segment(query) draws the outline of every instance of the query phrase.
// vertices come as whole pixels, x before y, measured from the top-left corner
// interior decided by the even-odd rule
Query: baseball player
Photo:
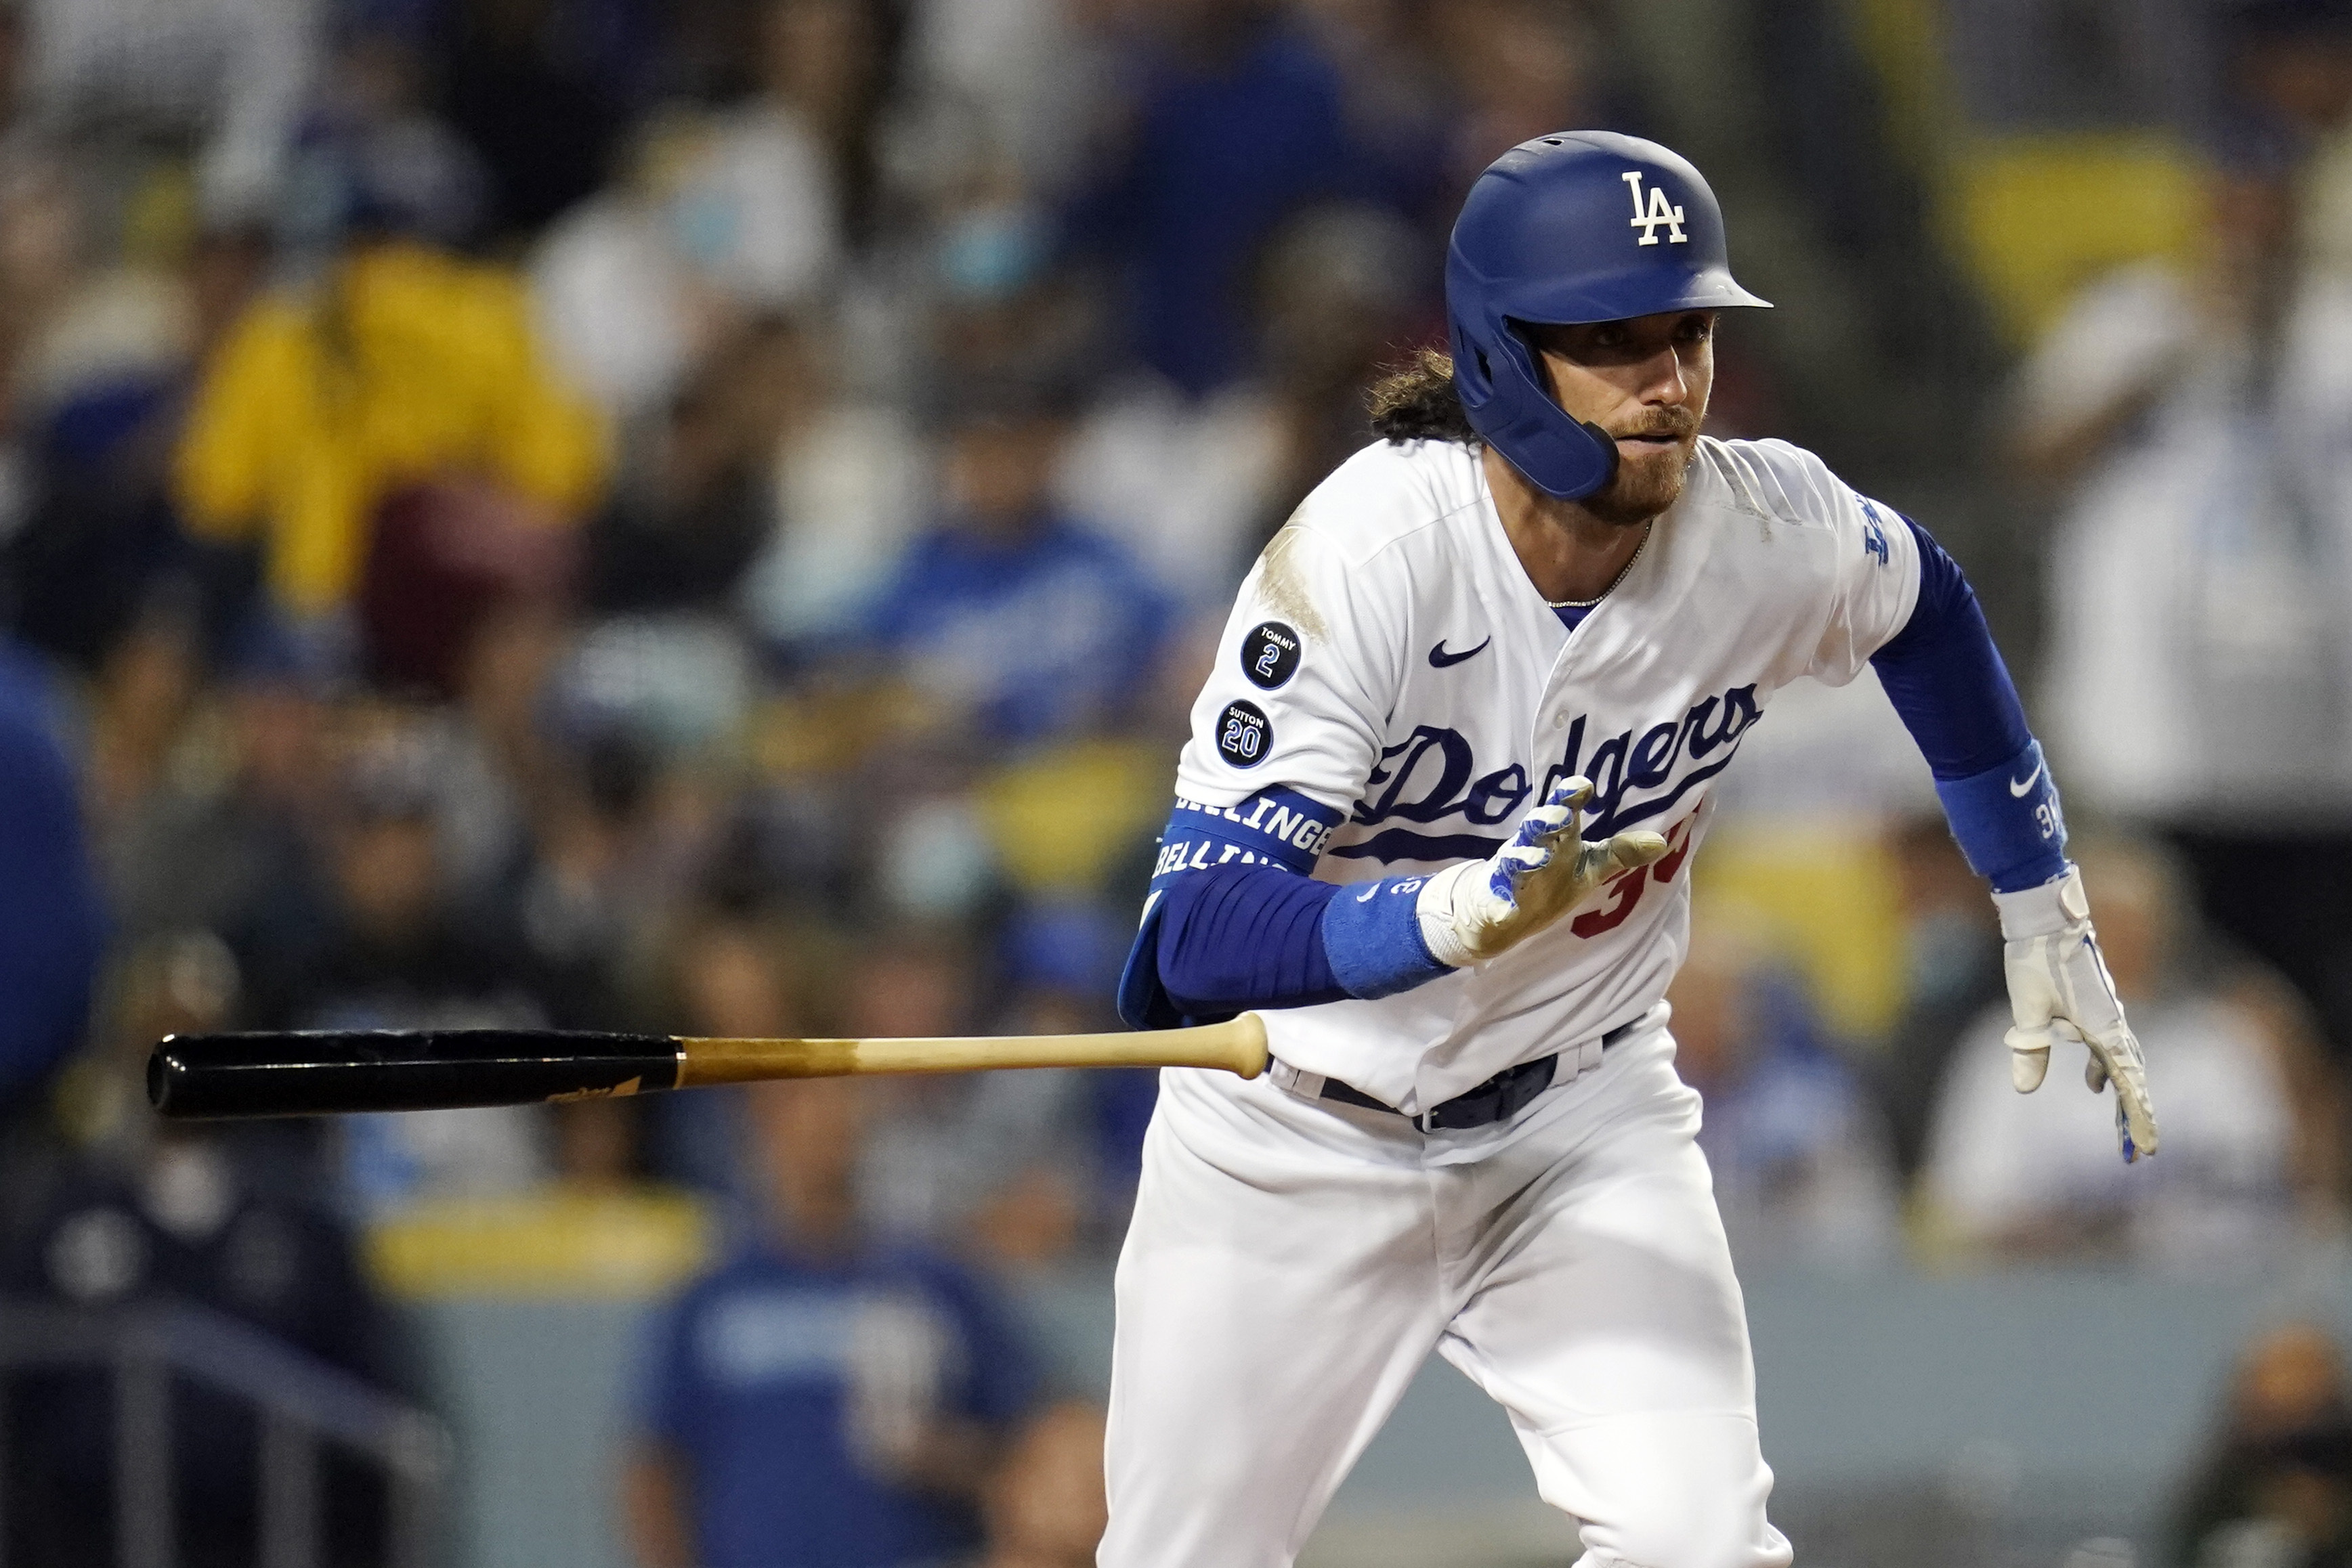
[[[2016,1087],[2038,1085],[2055,1040],[2087,1045],[2091,1088],[2114,1085],[2125,1159],[2158,1147],[2140,1055],[2104,968],[2049,773],[1968,584],[1930,536],[1788,444],[1703,438],[1718,312],[1766,305],[1732,280],[1717,203],[1694,167],[1661,145],[1581,131],[1530,140],[1492,164],[1468,194],[1446,261],[1452,359],[1431,353],[1374,393],[1376,443],[1329,476],[1267,548],[1244,583],[1200,699],[1120,1008],[1138,1028],[1264,1012],[1276,1066],[1255,1082],[1193,1070],[1165,1072],[1118,1277],[1105,1568],[1273,1568],[1292,1563],[1340,1480],[1433,1347],[1506,1407],[1547,1500],[1580,1521],[1586,1568],[1761,1568],[1791,1561],[1767,1512],[1743,1308],[1696,1134],[1700,1099],[1676,1078],[1664,992],[1686,946],[1690,857],[1708,829],[1713,788],[1780,687],[1801,676],[1843,685],[1871,663],[1933,769],[1953,832],[1992,891],[2005,935]]]

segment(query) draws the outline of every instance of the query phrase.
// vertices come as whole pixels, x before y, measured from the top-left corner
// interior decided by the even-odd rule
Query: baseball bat
[[[775,1079],[1045,1067],[1186,1066],[1220,1068],[1253,1079],[1267,1065],[1265,1030],[1256,1014],[1244,1013],[1223,1023],[1183,1029],[1125,1033],[927,1039],[770,1040],[510,1030],[245,1032],[168,1036],[154,1048],[147,1067],[147,1097],[159,1114],[171,1119],[255,1117],[493,1106],[607,1097]]]

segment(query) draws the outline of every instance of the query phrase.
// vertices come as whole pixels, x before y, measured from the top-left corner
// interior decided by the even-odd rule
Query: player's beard
[[[1685,407],[1656,410],[1651,418],[1628,429],[1612,432],[1613,436],[1664,434],[1676,437],[1676,444],[1626,460],[1621,448],[1619,467],[1609,485],[1579,503],[1584,510],[1602,522],[1622,527],[1637,526],[1665,512],[1679,497],[1684,489],[1701,417]]]

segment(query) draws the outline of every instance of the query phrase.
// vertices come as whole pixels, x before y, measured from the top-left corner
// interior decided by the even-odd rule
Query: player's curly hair
[[[1387,442],[1399,443],[1427,439],[1475,444],[1480,439],[1469,422],[1453,383],[1453,362],[1448,353],[1424,347],[1389,369],[1368,389],[1366,399],[1373,432]]]

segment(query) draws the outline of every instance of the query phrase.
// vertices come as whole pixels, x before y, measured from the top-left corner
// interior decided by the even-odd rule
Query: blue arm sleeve
[[[1178,878],[1160,902],[1153,956],[1160,984],[1180,1013],[1199,1019],[1230,1016],[1251,1006],[1297,1006],[1339,999],[1348,994],[1333,974],[1321,930],[1324,912],[1339,887],[1270,866],[1228,865]]]
[[[1918,546],[1921,574],[1919,595],[1910,620],[1871,660],[1888,697],[1930,766],[1949,825],[1970,866],[2001,893],[2039,885],[2064,873],[2064,827],[2059,798],[2005,664],[1993,642],[1978,601],[1957,565],[1926,530],[1906,517]]]
[[[1307,877],[1339,814],[1287,789],[1276,788],[1230,809],[1180,800],[1163,837],[1145,916],[1120,981],[1120,1016],[1135,1029],[1166,1028],[1218,1020],[1249,1008],[1287,1007],[1391,994],[1447,972],[1427,953],[1411,896],[1381,896],[1417,890],[1419,879],[1396,879],[1345,889]]]

